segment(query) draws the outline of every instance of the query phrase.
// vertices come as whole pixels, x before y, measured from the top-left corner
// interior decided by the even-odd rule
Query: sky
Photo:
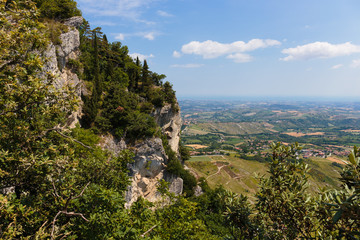
[[[150,70],[167,76],[166,80],[173,84],[177,96],[181,98],[192,97],[256,97],[260,96],[279,97],[304,97],[351,98],[360,99],[360,1],[355,0],[194,0],[77,0],[78,6],[92,28],[101,27],[109,41],[118,41],[128,46],[131,56],[147,60]]]

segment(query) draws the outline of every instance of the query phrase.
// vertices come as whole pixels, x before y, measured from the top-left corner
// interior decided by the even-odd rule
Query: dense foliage
[[[120,42],[109,43],[106,36],[98,28],[91,30],[89,24],[85,21],[80,29],[81,51],[80,61],[77,65],[82,66],[83,70],[80,74],[81,78],[85,80],[89,93],[82,96],[84,103],[84,115],[82,121],[82,125],[95,130],[105,132],[112,131],[114,135],[120,138],[137,139],[144,137],[152,137],[156,132],[156,126],[153,118],[149,115],[155,107],[163,107],[166,103],[171,104],[174,110],[178,110],[177,107],[175,93],[172,89],[172,85],[168,82],[161,82],[166,77],[150,71],[146,59],[142,65],[139,59],[134,60],[128,54],[128,50],[127,46],[122,46]]]
[[[60,20],[68,18],[75,16],[81,16],[81,11],[77,8],[77,4],[75,1],[71,0],[35,0],[37,6],[41,15],[41,17],[46,18],[48,18]]]
[[[315,195],[308,195],[307,190],[306,164],[297,158],[298,145],[285,146],[273,143],[268,176],[261,176],[255,204],[251,204],[247,197],[227,191],[220,187],[211,190],[204,179],[198,179],[204,194],[196,197],[193,193],[197,183],[195,177],[184,170],[178,158],[166,142],[166,137],[159,133],[154,121],[149,115],[153,108],[169,103],[176,109],[175,93],[169,83],[162,83],[163,76],[150,71],[146,62],[134,61],[128,55],[127,48],[119,43],[109,43],[99,29],[90,30],[86,21],[82,27],[81,62],[69,61],[70,66],[85,79],[89,92],[83,97],[85,115],[83,121],[87,128],[66,129],[67,116],[79,106],[72,89],[68,86],[54,88],[54,76],[42,72],[45,61],[42,54],[51,39],[46,30],[46,25],[38,21],[39,14],[33,1],[24,0],[10,1],[1,0],[0,5],[0,132],[0,239],[256,239],[355,239],[360,237],[360,149],[356,147],[350,154],[348,163],[341,172],[343,187],[341,191],[327,190]],[[129,183],[127,165],[132,162],[132,152],[123,150],[118,157],[98,147],[99,137],[95,134],[100,131],[112,131],[116,136],[134,140],[156,134],[162,137],[166,153],[169,158],[167,170],[183,177],[185,196],[176,196],[168,191],[168,183],[160,181],[158,189],[164,199],[158,203],[150,203],[140,197],[128,210],[124,208],[124,193]],[[66,5],[75,10],[74,1],[48,1],[62,9]],[[188,156],[188,152],[180,145],[180,152],[184,161]],[[69,17],[54,11],[54,18]]]

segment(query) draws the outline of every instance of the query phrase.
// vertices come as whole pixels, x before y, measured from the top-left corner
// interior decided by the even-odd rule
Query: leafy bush
[[[166,170],[171,173],[175,174],[183,179],[183,191],[186,195],[186,196],[190,197],[194,195],[194,188],[195,188],[197,184],[197,180],[196,179],[189,171],[185,170],[183,166],[173,150],[171,148],[168,143],[168,141],[165,135],[162,135],[161,137],[165,151],[168,157],[168,160]]]
[[[44,21],[43,21],[46,27],[46,35],[54,45],[59,45],[61,44],[60,35],[68,31],[68,27],[65,25],[59,22],[52,19],[44,19]]]
[[[71,0],[35,0],[36,4],[40,11],[41,15],[41,17],[46,18],[56,19],[59,20],[69,18],[75,16],[81,16],[81,11],[77,8],[77,4],[75,1]]]

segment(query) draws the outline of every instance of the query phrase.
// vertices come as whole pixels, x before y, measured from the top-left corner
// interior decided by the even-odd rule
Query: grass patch
[[[212,163],[208,161],[203,162],[199,161],[191,162],[187,161],[186,164],[189,167],[195,171],[201,177],[208,177],[208,176],[217,172],[217,167]]]
[[[201,162],[212,161],[212,159],[208,156],[193,156],[188,160],[186,161],[189,162]]]

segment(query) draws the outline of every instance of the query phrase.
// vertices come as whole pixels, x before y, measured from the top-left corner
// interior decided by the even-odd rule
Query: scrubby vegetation
[[[0,1],[0,82],[0,239],[254,239],[335,239],[355,239],[360,237],[360,212],[360,149],[355,147],[349,156],[349,161],[341,173],[342,189],[338,191],[329,190],[315,195],[308,195],[307,190],[306,164],[297,160],[298,145],[285,146],[278,144],[271,145],[272,157],[269,169],[269,176],[260,178],[259,189],[255,196],[257,202],[252,206],[246,197],[229,192],[220,187],[212,190],[203,178],[199,183],[204,192],[200,197],[192,196],[196,179],[183,169],[176,155],[166,143],[166,138],[159,132],[149,114],[154,107],[167,103],[175,105],[175,95],[169,83],[162,84],[162,76],[149,71],[146,61],[142,64],[129,58],[127,48],[119,43],[108,43],[105,36],[97,29],[90,31],[87,22],[82,27],[81,63],[72,62],[72,66],[77,66],[88,87],[88,94],[83,96],[85,116],[82,121],[86,128],[77,127],[71,130],[64,128],[68,116],[78,105],[72,89],[57,89],[53,87],[54,76],[50,74],[40,74],[44,65],[41,55],[50,41],[44,30],[46,26],[39,22],[34,2],[25,0]],[[132,140],[157,134],[162,137],[166,152],[169,157],[168,169],[184,178],[184,188],[186,196],[176,196],[168,191],[167,182],[159,182],[159,190],[163,195],[163,203],[153,204],[140,198],[128,209],[124,208],[124,193],[129,183],[127,165],[132,162],[132,152],[124,151],[116,157],[98,147],[99,131],[112,131],[117,136]],[[57,12],[53,18],[68,17]],[[72,1],[54,1],[55,3],[75,3]],[[187,157],[186,151],[181,150],[183,160]]]
[[[84,115],[82,119],[82,125],[95,130],[104,132],[113,131],[113,134],[120,138],[136,139],[153,136],[156,132],[156,125],[153,118],[149,116],[155,107],[162,107],[167,103],[172,105],[174,110],[177,108],[175,93],[172,89],[172,85],[168,82],[161,82],[166,77],[150,71],[146,59],[143,64],[138,59],[134,60],[128,54],[128,50],[127,46],[122,46],[120,42],[109,43],[105,35],[98,28],[91,30],[89,24],[85,21],[80,30],[81,36],[81,43],[80,48],[81,52],[80,63],[83,67],[83,71],[80,75],[88,87],[89,93],[82,96],[84,103]]]

